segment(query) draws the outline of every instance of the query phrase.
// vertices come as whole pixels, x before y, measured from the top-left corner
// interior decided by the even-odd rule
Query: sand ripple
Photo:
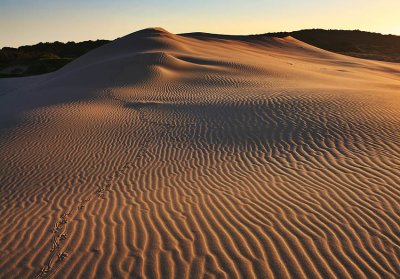
[[[309,46],[292,38],[239,41],[174,35],[160,29],[148,29],[129,35],[86,55],[56,73],[28,79],[0,81],[0,122],[2,126],[0,137],[0,278],[372,278],[398,278],[400,274],[400,77],[400,65],[357,59],[334,54]]]

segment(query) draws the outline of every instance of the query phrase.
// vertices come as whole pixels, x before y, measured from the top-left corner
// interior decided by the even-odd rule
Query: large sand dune
[[[210,36],[175,35],[161,29],[147,29],[126,36],[91,52],[54,73],[36,77],[0,80],[0,278],[54,277],[59,278],[377,278],[400,278],[400,65],[352,58],[324,51],[291,38],[239,39]]]

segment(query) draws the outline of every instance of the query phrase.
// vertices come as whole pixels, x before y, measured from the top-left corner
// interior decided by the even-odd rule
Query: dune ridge
[[[400,277],[400,130],[400,64],[364,60],[331,53],[306,44],[291,37],[273,38],[257,41],[173,34],[159,28],[150,28],[133,33],[88,53],[56,72],[36,77],[0,80],[0,206],[0,278],[396,278]]]

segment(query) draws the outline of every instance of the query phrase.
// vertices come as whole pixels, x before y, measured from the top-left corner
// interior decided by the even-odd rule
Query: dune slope
[[[258,40],[232,40],[205,36],[174,35],[160,28],[138,31],[88,53],[57,72],[37,77],[0,80],[0,278],[359,278],[400,278],[400,64],[363,60],[331,53],[308,45],[290,37]]]

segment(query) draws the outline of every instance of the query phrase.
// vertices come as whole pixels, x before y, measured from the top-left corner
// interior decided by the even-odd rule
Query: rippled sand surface
[[[145,29],[122,38],[89,53],[54,73],[35,77],[0,80],[0,278],[346,278],[400,278],[400,65],[352,58],[321,50],[292,38],[234,39],[172,34],[162,29]]]

